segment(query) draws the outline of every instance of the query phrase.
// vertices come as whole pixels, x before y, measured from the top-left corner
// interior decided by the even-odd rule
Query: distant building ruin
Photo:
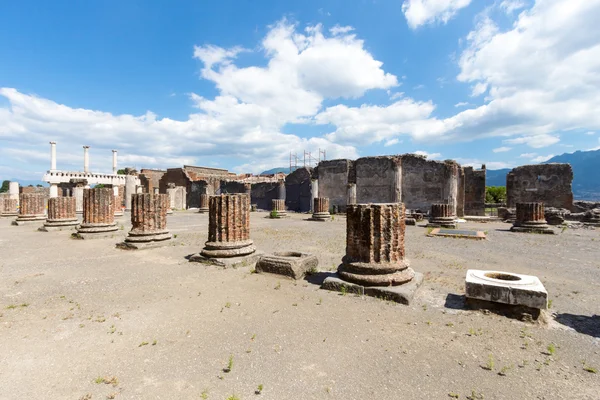
[[[546,207],[551,207],[562,208],[573,211],[573,194],[572,190],[573,172],[572,168],[570,164],[551,163],[552,164],[527,165],[514,168],[508,173],[506,178],[507,204],[508,208],[515,208],[517,203],[541,202]]]

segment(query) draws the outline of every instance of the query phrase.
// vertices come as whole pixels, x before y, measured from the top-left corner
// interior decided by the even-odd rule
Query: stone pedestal
[[[18,215],[18,199],[13,199],[8,196],[2,196],[0,199],[0,217],[13,217]]]
[[[73,229],[78,225],[78,221],[76,213],[76,199],[73,197],[57,197],[48,199],[48,217],[43,227],[39,228],[40,231],[51,231]]]
[[[431,227],[456,228],[457,226],[455,219],[456,219],[454,214],[452,205],[448,204],[432,204],[431,209],[431,213],[428,225],[426,226]]]
[[[83,221],[77,229],[77,233],[73,236],[82,239],[90,239],[112,237],[117,233],[118,229],[117,225],[114,220],[114,205],[115,200],[114,193],[112,188],[95,188],[91,189],[84,189],[83,194]]]
[[[405,304],[409,304],[422,280],[422,275],[414,272],[405,258],[404,243],[405,228],[404,215],[404,205],[400,203],[390,203],[386,204],[369,204],[347,205],[347,238],[346,253],[338,270],[337,276],[326,278],[322,285],[323,289],[348,291],[356,293],[382,297]]]
[[[200,206],[198,212],[201,213],[208,213],[209,211],[209,195],[207,194],[200,194]]]
[[[285,200],[283,199],[273,199],[272,202],[272,211],[270,215],[271,218],[282,218],[287,217],[287,214],[285,206]]]
[[[250,197],[245,194],[229,194],[231,195],[209,196],[209,221],[208,240],[200,253],[190,256],[189,261],[199,262],[227,267],[232,267],[255,264],[260,255],[256,250],[250,237]]]
[[[172,236],[168,231],[166,225],[166,215],[169,204],[169,199],[167,194],[133,194],[132,199],[131,220],[132,228],[124,242],[117,244],[117,247],[124,249],[139,249],[162,246],[168,243]]]
[[[540,202],[532,202],[528,203],[516,203],[516,219],[511,229],[512,232],[543,233],[553,234],[554,232],[547,223],[545,219],[544,208],[544,204]]]
[[[13,225],[20,225],[43,222],[46,218],[45,207],[45,196],[41,194],[31,194],[21,193],[19,197],[20,208],[19,213],[15,221],[13,221]]]
[[[329,212],[329,198],[322,197],[320,198],[315,198],[313,203],[313,213],[310,219],[312,221],[327,221],[331,220],[331,216]]]

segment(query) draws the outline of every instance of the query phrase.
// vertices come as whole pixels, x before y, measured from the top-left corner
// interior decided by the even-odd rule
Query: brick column
[[[189,261],[199,261],[204,262],[208,259],[223,258],[232,258],[246,256],[253,254],[256,250],[250,237],[250,200],[248,195],[244,194],[227,194],[229,195],[210,196],[209,201],[209,216],[208,239],[204,248],[198,256],[192,256]]]
[[[46,219],[45,204],[45,196],[41,194],[27,193],[21,193],[19,196],[19,202],[20,206],[19,213],[16,219],[13,223],[15,225],[20,225],[28,223],[44,221]]]
[[[5,217],[10,217],[18,215],[18,200],[11,198],[8,196],[2,196],[0,199],[0,216]]]
[[[200,202],[199,213],[208,213],[209,211],[209,195],[207,194],[200,194]]]
[[[449,204],[432,204],[428,227],[456,228],[457,225],[455,221],[454,207]]]
[[[166,216],[169,205],[169,196],[166,194],[132,194],[132,200],[131,218],[132,228],[124,242],[117,245],[117,247],[127,249],[139,249],[143,248],[154,247],[168,243],[172,236],[167,229],[167,220]]]
[[[48,199],[48,217],[43,227],[38,230],[49,231],[74,228],[78,223],[76,212],[76,201],[75,197],[57,197]]]
[[[389,203],[387,204],[367,204],[349,205],[347,209],[347,238],[346,253],[338,270],[339,277],[345,281],[366,286],[395,286],[410,282],[416,275],[405,258],[404,239],[405,231],[404,212],[405,214],[404,203]]]
[[[331,216],[329,212],[329,198],[325,197],[314,198],[313,205],[313,209],[314,211],[310,220],[315,221],[327,221],[331,219]]]
[[[84,239],[93,238],[99,238],[113,235],[118,229],[114,219],[115,196],[112,188],[95,188],[91,189],[84,189],[83,194],[83,221],[77,230],[77,236]]]
[[[547,224],[544,211],[544,203],[538,202],[529,202],[527,203],[516,203],[516,219],[510,231],[517,232],[550,233],[555,233]]]
[[[272,202],[272,211],[274,211],[277,213],[271,213],[271,218],[280,218],[288,216],[286,211],[285,204],[285,199],[273,199]]]

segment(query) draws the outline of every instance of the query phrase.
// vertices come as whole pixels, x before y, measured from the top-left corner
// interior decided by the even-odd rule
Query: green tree
[[[2,183],[2,186],[0,188],[0,193],[4,193],[9,191],[9,187],[10,181],[6,180],[5,179]]]
[[[487,186],[486,189],[486,203],[506,203],[506,187],[502,186]]]

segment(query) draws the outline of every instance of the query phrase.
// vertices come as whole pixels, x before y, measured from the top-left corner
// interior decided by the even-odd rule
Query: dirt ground
[[[168,247],[130,252],[116,249],[114,244],[128,232],[128,216],[119,219],[123,227],[113,239],[73,241],[67,232],[38,233],[35,226],[10,227],[10,219],[0,219],[0,399],[453,399],[600,399],[600,229],[557,230],[557,235],[508,233],[509,224],[464,224],[487,232],[487,241],[426,237],[426,228],[407,226],[406,249],[412,268],[426,275],[411,307],[371,298],[320,290],[318,284],[325,272],[301,281],[251,273],[251,268],[223,269],[188,262],[185,257],[200,250],[207,237],[207,215],[181,211],[169,217],[169,230],[177,236]],[[464,309],[464,277],[468,268],[501,270],[538,276],[548,290],[551,304],[545,324],[523,322],[494,314]],[[290,250],[314,253],[319,257],[321,271],[335,270],[345,251],[345,218],[339,215],[330,223],[308,222],[303,214],[280,220],[268,220],[265,213],[252,213],[252,235],[258,249],[267,252]]]

